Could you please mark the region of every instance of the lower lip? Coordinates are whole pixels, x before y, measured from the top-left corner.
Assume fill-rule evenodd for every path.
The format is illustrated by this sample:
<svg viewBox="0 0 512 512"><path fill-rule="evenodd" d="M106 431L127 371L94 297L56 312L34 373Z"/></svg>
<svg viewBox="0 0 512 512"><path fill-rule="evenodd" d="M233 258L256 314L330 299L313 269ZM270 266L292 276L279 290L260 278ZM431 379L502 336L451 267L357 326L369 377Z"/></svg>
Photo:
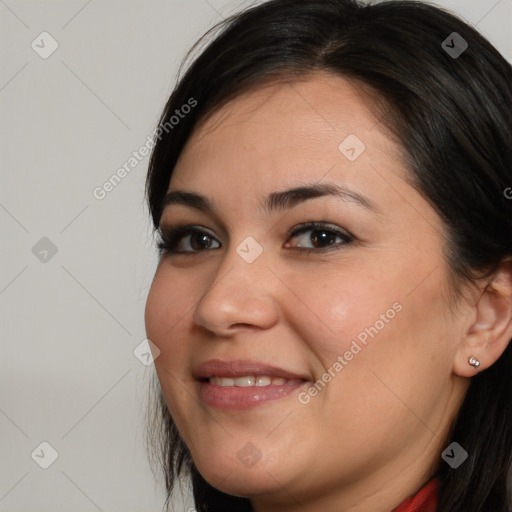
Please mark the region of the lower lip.
<svg viewBox="0 0 512 512"><path fill-rule="evenodd" d="M209 382L200 382L200 394L203 401L208 405L218 409L231 410L243 410L253 408L272 401L278 400L287 396L305 384L305 381L291 384L278 385L258 386L240 387L234 386L224 387L210 384Z"/></svg>

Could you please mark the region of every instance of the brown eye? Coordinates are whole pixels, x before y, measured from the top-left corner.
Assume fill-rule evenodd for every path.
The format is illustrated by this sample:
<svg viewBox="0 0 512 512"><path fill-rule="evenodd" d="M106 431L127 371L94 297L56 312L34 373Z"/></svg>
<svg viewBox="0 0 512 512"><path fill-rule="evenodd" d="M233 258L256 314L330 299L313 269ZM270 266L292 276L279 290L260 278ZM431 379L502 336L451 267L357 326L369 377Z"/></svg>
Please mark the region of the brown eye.
<svg viewBox="0 0 512 512"><path fill-rule="evenodd" d="M202 252L214 248L220 247L220 243L217 247L211 247L217 240L206 231L190 226L184 226L172 229L161 229L160 234L161 238L157 246L161 252L181 254Z"/></svg>
<svg viewBox="0 0 512 512"><path fill-rule="evenodd" d="M310 232L312 233L310 238L314 245L318 248L318 246L322 247L334 244L337 236L335 233L324 230L315 230Z"/></svg>
<svg viewBox="0 0 512 512"><path fill-rule="evenodd" d="M289 234L290 238L298 238L299 244L290 246L288 243L285 247L299 248L305 251L322 251L335 249L340 246L348 244L353 241L353 236L343 232L338 229L322 223L307 223L294 230ZM313 247L306 247L311 244Z"/></svg>
<svg viewBox="0 0 512 512"><path fill-rule="evenodd" d="M212 243L210 237L204 233L199 232L188 235L190 238L190 246L195 250L202 250L210 248Z"/></svg>

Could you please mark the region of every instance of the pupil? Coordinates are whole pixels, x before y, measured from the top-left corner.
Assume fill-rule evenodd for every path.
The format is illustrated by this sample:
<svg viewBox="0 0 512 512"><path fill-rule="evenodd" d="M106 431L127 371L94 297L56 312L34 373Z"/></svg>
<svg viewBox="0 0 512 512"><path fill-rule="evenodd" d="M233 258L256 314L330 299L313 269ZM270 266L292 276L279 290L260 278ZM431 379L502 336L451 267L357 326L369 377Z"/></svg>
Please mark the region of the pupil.
<svg viewBox="0 0 512 512"><path fill-rule="evenodd" d="M191 237L191 244L194 250L208 248L210 244L208 240L208 235L202 233L198 233ZM195 244L196 241L199 241L199 243Z"/></svg>
<svg viewBox="0 0 512 512"><path fill-rule="evenodd" d="M314 244L314 245L318 242L319 242L321 246L322 244L326 245L330 245L334 240L332 239L336 236L334 234L327 231L321 231L317 230L317 231L312 232L312 237L311 237ZM322 233L319 237L318 233Z"/></svg>

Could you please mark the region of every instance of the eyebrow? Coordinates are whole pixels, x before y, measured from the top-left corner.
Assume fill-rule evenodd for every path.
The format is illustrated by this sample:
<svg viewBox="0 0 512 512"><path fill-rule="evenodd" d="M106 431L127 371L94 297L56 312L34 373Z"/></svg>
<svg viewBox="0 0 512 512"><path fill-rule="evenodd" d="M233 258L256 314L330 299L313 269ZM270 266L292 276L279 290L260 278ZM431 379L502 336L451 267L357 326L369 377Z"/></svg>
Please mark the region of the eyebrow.
<svg viewBox="0 0 512 512"><path fill-rule="evenodd" d="M263 211L268 214L275 212L293 208L295 206L310 199L327 196L334 196L344 201L349 201L359 205L375 213L381 213L381 210L368 198L355 191L349 189L346 186L334 183L325 183L323 184L313 184L294 188L269 194L266 199L262 204ZM217 209L214 203L205 196L192 192L181 190L174 190L166 194L163 200L162 211L168 206L172 204L176 204L185 206L199 210L203 212L218 215Z"/></svg>

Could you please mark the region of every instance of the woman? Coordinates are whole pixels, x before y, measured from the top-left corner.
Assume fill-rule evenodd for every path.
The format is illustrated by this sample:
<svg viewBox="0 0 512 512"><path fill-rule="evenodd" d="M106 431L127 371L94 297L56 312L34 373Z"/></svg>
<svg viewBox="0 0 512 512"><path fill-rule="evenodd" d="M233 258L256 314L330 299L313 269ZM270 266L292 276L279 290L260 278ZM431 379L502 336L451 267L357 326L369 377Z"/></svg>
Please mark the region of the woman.
<svg viewBox="0 0 512 512"><path fill-rule="evenodd" d="M512 295L512 68L490 43L461 19L426 3L394 1L368 6L355 0L271 0L223 21L221 33L201 52L178 83L161 118L147 180L147 194L154 227L160 233L160 260L147 301L145 319L148 339L155 345L158 400L149 434L165 474L169 501L176 478L191 474L196 511L374 511L505 512L511 510L507 487L512 455Z"/></svg>

